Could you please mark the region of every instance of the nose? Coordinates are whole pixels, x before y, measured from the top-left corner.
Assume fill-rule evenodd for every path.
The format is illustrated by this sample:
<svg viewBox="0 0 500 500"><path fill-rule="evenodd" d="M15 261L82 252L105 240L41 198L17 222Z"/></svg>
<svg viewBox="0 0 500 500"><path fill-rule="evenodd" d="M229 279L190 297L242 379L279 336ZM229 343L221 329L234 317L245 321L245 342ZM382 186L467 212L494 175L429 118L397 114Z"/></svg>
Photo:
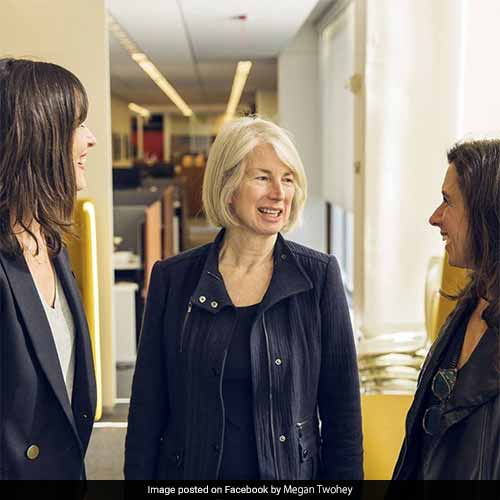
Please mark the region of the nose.
<svg viewBox="0 0 500 500"><path fill-rule="evenodd" d="M271 198L277 200L283 200L284 198L284 189L282 184L280 180L274 180L272 184L272 187L270 195Z"/></svg>
<svg viewBox="0 0 500 500"><path fill-rule="evenodd" d="M443 203L436 208L436 209L430 217L429 219L429 223L433 226L439 227L441 223L442 217L443 207Z"/></svg>
<svg viewBox="0 0 500 500"><path fill-rule="evenodd" d="M87 137L88 147L91 147L95 146L97 142L96 138L90 129L87 126L87 133L88 133Z"/></svg>

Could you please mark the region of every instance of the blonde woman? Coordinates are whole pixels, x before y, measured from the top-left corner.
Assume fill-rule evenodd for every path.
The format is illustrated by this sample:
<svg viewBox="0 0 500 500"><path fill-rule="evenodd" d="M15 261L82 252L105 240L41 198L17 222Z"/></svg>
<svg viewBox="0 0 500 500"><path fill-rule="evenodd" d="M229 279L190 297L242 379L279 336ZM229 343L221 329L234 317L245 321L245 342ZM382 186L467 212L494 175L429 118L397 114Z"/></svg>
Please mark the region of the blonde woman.
<svg viewBox="0 0 500 500"><path fill-rule="evenodd" d="M362 450L359 387L353 336L339 268L335 258L285 240L281 234L298 223L306 197L306 179L300 158L288 135L274 123L250 116L225 124L210 151L203 186L203 203L209 221L222 228L214 242L155 264L145 315L132 391L125 457L125 479L263 479L362 479Z"/></svg>

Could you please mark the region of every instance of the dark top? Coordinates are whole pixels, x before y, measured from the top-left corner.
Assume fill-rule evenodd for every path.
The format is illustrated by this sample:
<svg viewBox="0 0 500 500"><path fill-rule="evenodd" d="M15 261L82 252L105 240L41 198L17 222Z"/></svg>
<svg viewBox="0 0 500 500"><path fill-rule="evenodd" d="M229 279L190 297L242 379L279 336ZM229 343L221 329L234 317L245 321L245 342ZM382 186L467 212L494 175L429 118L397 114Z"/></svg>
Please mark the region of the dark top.
<svg viewBox="0 0 500 500"><path fill-rule="evenodd" d="M223 397L225 413L225 423L222 460L219 479L226 480L246 479L245 480L259 479L259 471L254 428L250 349L250 337L252 326L259 304L237 308L237 323L232 338L225 364L223 379Z"/></svg>
<svg viewBox="0 0 500 500"><path fill-rule="evenodd" d="M470 314L466 314L464 320L458 324L453 334L453 338L448 349L443 357L438 370L441 369L451 369L456 368L462 347ZM424 464L428 457L433 446L439 439L439 433L430 436L423 428L423 419L424 411L422 415L422 422L420 427L422 448L421 449L420 462L417 471L418 479L425 479L423 472L424 468ZM427 409L434 405L441 406L441 401L435 395L432 390L432 380L426 390L424 408ZM457 381L460 374L458 371L457 376Z"/></svg>

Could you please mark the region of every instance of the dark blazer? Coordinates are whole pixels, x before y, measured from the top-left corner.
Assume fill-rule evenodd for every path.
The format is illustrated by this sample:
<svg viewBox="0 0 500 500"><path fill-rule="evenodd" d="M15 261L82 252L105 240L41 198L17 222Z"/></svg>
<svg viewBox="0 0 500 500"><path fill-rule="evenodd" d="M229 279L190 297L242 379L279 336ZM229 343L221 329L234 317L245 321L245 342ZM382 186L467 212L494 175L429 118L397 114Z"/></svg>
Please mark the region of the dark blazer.
<svg viewBox="0 0 500 500"><path fill-rule="evenodd" d="M96 390L92 355L88 328L77 284L70 268L67 255L64 250L56 256L53 261L72 313L75 327L75 370L72 406L69 401L55 345L47 318L24 257L8 258L0 252L0 424L0 479L80 479L84 474L84 456L92 429L96 404Z"/></svg>
<svg viewBox="0 0 500 500"><path fill-rule="evenodd" d="M258 309L250 340L252 378L254 395L254 417L259 468L262 479L357 479L362 478L362 446L359 383L353 333L339 268L335 258L287 241L279 235L274 249L274 271L268 291ZM225 231L221 231L214 243L186 252L155 265L149 290L132 391L125 457L125 479L216 479L221 463L224 427L224 409L221 392L225 361L237 315L218 269L218 254Z"/></svg>
<svg viewBox="0 0 500 500"><path fill-rule="evenodd" d="M469 359L459 372L458 378L451 396L445 404L442 428L423 468L424 479L500 479L500 329L496 327L489 327ZM419 439L424 411L425 395L459 324L464 321L468 321L472 306L463 301L457 307L443 327L438 338L433 345L422 368L415 397L406 419L406 435L394 473L393 479L417 479L421 444Z"/></svg>

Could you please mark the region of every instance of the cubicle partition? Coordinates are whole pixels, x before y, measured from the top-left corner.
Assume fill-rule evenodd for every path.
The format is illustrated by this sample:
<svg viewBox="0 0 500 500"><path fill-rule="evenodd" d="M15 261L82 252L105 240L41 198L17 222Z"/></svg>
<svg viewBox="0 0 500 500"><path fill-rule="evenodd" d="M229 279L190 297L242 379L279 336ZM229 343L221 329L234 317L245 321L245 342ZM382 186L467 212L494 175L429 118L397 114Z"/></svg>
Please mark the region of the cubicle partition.
<svg viewBox="0 0 500 500"><path fill-rule="evenodd" d="M175 187L167 183L163 187L151 186L147 188L115 190L113 194L114 210L114 229L115 245L114 260L115 284L113 292L115 312L116 347L117 379L122 381L129 378L127 374L132 373L136 355L136 349L139 338L141 321L152 269L156 261L173 255L179 251L179 225L176 221L176 194ZM127 391L120 387L120 382L117 389L118 397L128 397Z"/></svg>

